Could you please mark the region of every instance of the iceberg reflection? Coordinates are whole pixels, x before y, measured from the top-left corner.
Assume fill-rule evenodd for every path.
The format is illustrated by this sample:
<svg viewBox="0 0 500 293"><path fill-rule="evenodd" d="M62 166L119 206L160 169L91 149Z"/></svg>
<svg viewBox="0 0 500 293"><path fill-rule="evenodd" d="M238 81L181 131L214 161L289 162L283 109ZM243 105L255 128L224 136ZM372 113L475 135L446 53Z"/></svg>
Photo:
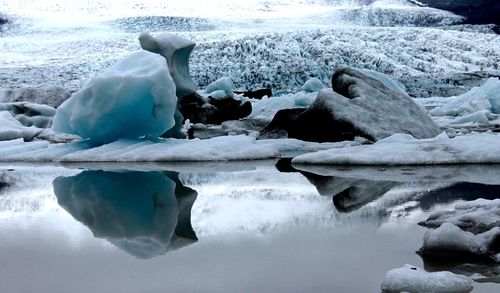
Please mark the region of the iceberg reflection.
<svg viewBox="0 0 500 293"><path fill-rule="evenodd" d="M60 206L70 213L74 218L90 228L96 238L104 238L126 252L140 258L149 258L163 254L170 250L182 247L196 241L197 237L191 225L191 208L197 196L197 191L182 185L176 172L148 172L130 171L116 172L100 171L84 171L75 176L65 177L57 177L53 182L54 192Z"/></svg>

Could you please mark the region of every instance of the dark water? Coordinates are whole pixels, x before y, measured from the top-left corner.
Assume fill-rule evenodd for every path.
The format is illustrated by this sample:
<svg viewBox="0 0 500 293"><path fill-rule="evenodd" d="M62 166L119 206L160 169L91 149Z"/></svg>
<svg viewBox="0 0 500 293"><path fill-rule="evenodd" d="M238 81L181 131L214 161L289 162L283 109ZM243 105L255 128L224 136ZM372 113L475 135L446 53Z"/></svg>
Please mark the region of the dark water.
<svg viewBox="0 0 500 293"><path fill-rule="evenodd" d="M299 170L282 162L275 168L275 161L225 164L43 166L0 166L0 292L378 292L387 271L408 263L431 270L446 269L469 275L494 269L477 266L467 270L463 263L435 264L423 260L414 252L420 248L425 230L416 224L434 211L452 208L457 201L479 198L497 198L500 194L499 168L487 166L379 169L363 168L305 168ZM485 283L475 283L475 292L497 292L500 286L490 279Z"/></svg>

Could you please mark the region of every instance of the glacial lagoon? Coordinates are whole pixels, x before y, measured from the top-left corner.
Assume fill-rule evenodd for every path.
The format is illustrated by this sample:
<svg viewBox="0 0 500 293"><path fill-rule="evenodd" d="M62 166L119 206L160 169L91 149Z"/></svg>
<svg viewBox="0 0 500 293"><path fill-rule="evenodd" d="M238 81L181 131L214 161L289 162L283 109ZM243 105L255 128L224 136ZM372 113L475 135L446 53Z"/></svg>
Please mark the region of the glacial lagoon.
<svg viewBox="0 0 500 293"><path fill-rule="evenodd" d="M481 277L475 276L474 292L498 292L498 267L459 263L447 264L422 259L416 252L421 246L426 229L416 224L437 210L452 209L457 202L479 198L497 198L500 192L500 166L465 166L374 168L291 166L287 160L224 163L150 164L0 165L0 229L3 238L0 244L0 281L2 292L378 292L387 271L408 263L431 271L444 269L470 276L472 271L482 273Z"/></svg>

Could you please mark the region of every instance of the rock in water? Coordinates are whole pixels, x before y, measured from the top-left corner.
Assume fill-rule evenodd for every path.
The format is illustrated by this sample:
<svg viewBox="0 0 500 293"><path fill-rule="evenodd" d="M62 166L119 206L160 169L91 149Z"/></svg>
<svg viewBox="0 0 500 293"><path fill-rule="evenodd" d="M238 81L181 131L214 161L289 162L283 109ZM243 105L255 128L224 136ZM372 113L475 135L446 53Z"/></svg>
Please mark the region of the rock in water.
<svg viewBox="0 0 500 293"><path fill-rule="evenodd" d="M403 133L410 134L416 138L430 138L439 134L440 130L424 110L420 107L409 97L401 92L393 90L386 86L379 80L353 68L341 68L336 71L332 79L333 91L329 89L322 90L312 105L288 126L287 131L289 137L310 141L317 141L321 142L330 141L350 140L357 136L363 137L375 141L397 133Z"/></svg>
<svg viewBox="0 0 500 293"><path fill-rule="evenodd" d="M189 58L192 51L196 44L189 40L171 33L163 33L154 37L144 31L139 37L140 44L143 49L159 54L166 58L169 68L170 74L175 84L177 97L181 98L197 91L189 72Z"/></svg>
<svg viewBox="0 0 500 293"><path fill-rule="evenodd" d="M163 57L146 51L139 51L116 63L100 75L89 80L83 87L57 109L52 128L57 132L75 134L99 144L111 142L121 138L136 138L142 136L157 137L174 126L174 116L177 100L175 93L175 86L168 69L167 63Z"/></svg>

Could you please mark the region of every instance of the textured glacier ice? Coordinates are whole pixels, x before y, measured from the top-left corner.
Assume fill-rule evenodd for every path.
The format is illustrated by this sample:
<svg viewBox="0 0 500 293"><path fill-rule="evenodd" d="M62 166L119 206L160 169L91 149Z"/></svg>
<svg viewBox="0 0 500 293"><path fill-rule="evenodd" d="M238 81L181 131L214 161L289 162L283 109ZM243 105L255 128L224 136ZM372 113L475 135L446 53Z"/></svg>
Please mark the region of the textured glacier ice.
<svg viewBox="0 0 500 293"><path fill-rule="evenodd" d="M57 109L52 128L56 131L64 133L77 134L84 138L88 138L95 143L100 144L110 142L122 138L136 138L142 136L157 137L174 126L174 113L176 109L177 98L175 94L175 86L169 72L166 60L162 56L145 51L138 51L118 62L99 75L89 80L83 87Z"/></svg>
<svg viewBox="0 0 500 293"><path fill-rule="evenodd" d="M460 293L471 292L473 288L473 281L467 277L445 271L441 272L428 273L420 268L406 264L403 267L391 270L387 273L381 286L382 292L387 293L405 292L414 293L428 292L443 293Z"/></svg>

